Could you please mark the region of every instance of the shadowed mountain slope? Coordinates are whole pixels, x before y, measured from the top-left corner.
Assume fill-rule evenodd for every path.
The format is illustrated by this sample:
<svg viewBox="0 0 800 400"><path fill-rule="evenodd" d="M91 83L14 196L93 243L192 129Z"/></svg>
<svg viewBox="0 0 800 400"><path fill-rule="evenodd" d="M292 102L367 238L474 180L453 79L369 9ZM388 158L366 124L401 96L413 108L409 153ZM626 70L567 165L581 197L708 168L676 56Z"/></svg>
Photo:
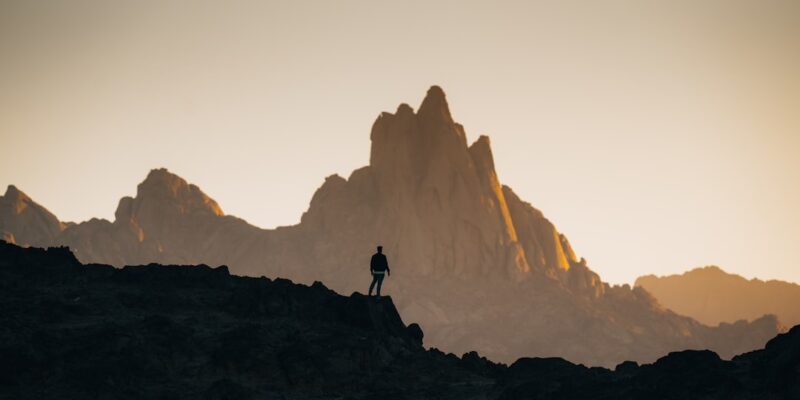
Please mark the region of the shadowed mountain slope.
<svg viewBox="0 0 800 400"><path fill-rule="evenodd" d="M468 146L464 128L453 121L443 90L433 86L416 112L404 103L393 113L382 113L372 125L370 165L354 171L347 180L336 175L328 177L313 196L298 225L265 231L234 217L224 215L219 206L195 186L165 170L153 170L138 187L136 197L121 199L113 222L94 220L63 228L55 237L37 237L38 243L69 246L80 260L118 266L150 263L228 265L234 274L288 278L301 283L320 281L340 294L365 290L369 282L368 262L376 244L382 244L393 272L385 284L385 293L391 294L403 316L419 322L427 333L426 343L453 352L477 350L496 361L510 362L521 356L559 356L586 364L611 366L626 359L648 362L672 350L711 348L726 357L761 346L780 329L774 317L765 317L752 323L709 327L661 308L645 290L609 286L576 255L568 241L541 212L519 198L510 187L502 186L495 170L489 139L484 136ZM17 213L0 220L0 226L20 227Z"/></svg>
<svg viewBox="0 0 800 400"><path fill-rule="evenodd" d="M559 358L521 358L508 367L488 361L472 351L460 357L422 348L423 333L414 323L406 327L388 296L377 300L358 295L340 296L319 283L304 287L285 280L230 276L226 267L146 265L118 269L105 265L81 265L66 248L22 248L0 241L0 398L27 399L51 398L298 399L320 398L377 399L674 399L697 398L720 399L791 399L800 396L800 326L767 342L766 348L723 361L711 351L686 351L670 354L647 366L626 361L612 370L576 365Z"/></svg>
<svg viewBox="0 0 800 400"><path fill-rule="evenodd" d="M691 316L701 322L714 325L723 322L734 322L740 320L754 320L766 314L775 314L780 322L789 326L800 324L800 285L777 280L764 281L757 279L748 280L738 275L730 274L715 266L702 267L680 274L661 277L650 275L639 277L634 285L646 288L663 306L683 315Z"/></svg>

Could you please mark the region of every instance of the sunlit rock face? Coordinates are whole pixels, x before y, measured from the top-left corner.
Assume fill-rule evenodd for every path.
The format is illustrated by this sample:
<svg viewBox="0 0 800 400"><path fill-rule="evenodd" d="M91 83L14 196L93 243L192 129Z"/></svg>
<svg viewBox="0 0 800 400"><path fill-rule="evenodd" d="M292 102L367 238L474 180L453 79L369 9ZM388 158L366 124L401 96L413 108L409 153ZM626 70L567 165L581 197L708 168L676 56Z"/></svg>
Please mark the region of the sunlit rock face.
<svg viewBox="0 0 800 400"><path fill-rule="evenodd" d="M333 245L357 257L349 261L364 265L363 259L375 244L384 244L399 273L426 279L518 277L529 270L524 251L520 245L496 176L488 143L477 147L474 152L468 149L463 129L452 121L443 92L437 87L432 87L416 115L408 105L401 105L395 114L383 113L374 123L371 134L372 146L370 166L356 171L348 181L334 178L328 180L315 196L301 225L325 246ZM351 250L361 247L361 256ZM344 229L349 237L342 237L340 229Z"/></svg>
<svg viewBox="0 0 800 400"><path fill-rule="evenodd" d="M80 261L106 263L118 266L147 263L228 265L234 274L288 278L306 284L318 280L340 293L365 292L369 282L369 260L377 245L383 245L392 273L384 285L384 293L391 294L405 322L419 322L425 331L425 344L458 354L474 350L497 361L510 362L522 356L557 356L585 364L612 366L624 360L651 361L670 351L692 348L709 348L726 357L762 346L779 328L772 316L752 323L709 327L662 308L645 290L608 286L577 256L567 240L541 212L518 197L511 188L502 185L496 173L489 138L484 136L468 146L464 129L452 119L443 89L433 86L416 112L404 103L393 113L382 113L372 125L370 165L354 171L347 179L335 175L325 178L298 225L262 231L240 219L224 215L220 207L201 190L165 170L153 170L138 188L136 197L121 199L114 221L94 220L66 227L52 235L43 231L37 241L72 247ZM20 217L16 213L4 219L8 235L17 235Z"/></svg>

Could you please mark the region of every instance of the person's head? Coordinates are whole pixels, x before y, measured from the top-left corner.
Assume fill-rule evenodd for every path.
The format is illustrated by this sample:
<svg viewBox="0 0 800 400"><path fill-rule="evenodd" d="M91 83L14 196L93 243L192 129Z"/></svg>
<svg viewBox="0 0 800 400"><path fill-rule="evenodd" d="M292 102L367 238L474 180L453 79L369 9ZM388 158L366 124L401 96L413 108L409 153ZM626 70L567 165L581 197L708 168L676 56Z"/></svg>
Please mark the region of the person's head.
<svg viewBox="0 0 800 400"><path fill-rule="evenodd" d="M378 253L382 253L382 248L384 247L380 246L377 246L377 251Z"/></svg>

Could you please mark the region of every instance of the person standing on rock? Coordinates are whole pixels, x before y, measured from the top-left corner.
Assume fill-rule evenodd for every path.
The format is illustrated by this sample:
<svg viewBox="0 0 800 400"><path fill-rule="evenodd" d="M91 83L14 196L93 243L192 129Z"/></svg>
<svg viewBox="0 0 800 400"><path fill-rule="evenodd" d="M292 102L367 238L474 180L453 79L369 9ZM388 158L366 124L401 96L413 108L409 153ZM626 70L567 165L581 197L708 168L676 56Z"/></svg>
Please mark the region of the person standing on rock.
<svg viewBox="0 0 800 400"><path fill-rule="evenodd" d="M377 253L372 256L370 264L370 272L373 278L369 288L369 296L372 296L373 289L377 282L377 296L380 297L381 286L384 278L384 274L391 275L386 256L382 252L382 246L377 246Z"/></svg>

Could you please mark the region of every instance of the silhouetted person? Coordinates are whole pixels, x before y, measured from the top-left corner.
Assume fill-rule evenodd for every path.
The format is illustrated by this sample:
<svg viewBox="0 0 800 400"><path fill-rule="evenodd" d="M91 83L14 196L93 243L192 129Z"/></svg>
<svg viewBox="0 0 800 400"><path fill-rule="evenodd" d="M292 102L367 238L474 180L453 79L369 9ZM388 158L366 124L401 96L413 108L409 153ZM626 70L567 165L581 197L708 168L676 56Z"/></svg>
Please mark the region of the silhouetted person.
<svg viewBox="0 0 800 400"><path fill-rule="evenodd" d="M382 246L377 246L377 253L372 256L370 264L370 272L373 278L369 288L369 296L372 296L372 291L377 282L377 296L380 297L380 292L385 273L390 275L390 270L388 266L388 262L386 257L382 252Z"/></svg>

